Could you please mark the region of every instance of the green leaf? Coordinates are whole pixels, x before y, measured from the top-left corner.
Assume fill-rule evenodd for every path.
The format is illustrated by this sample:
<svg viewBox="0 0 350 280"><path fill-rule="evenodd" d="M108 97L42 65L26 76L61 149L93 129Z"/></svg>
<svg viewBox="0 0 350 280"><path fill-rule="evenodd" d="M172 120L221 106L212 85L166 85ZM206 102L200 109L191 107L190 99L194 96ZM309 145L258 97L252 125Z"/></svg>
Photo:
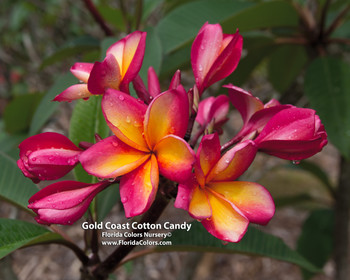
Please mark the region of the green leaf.
<svg viewBox="0 0 350 280"><path fill-rule="evenodd" d="M53 241L61 240L63 238L58 234L50 231L41 226L19 220L15 220L0 218L0 258L1 258L22 247L37 244Z"/></svg>
<svg viewBox="0 0 350 280"><path fill-rule="evenodd" d="M203 0L189 3L176 8L160 21L157 27L159 35L163 44L164 52L167 54L181 47L187 43L192 42L202 25L207 21L210 23L221 23L225 33L233 33L237 27L241 32L250 30L277 27L291 27L296 28L298 24L298 17L294 9L291 4L285 1L271 1L255 4L247 2L220 0L215 1L209 0Z"/></svg>
<svg viewBox="0 0 350 280"><path fill-rule="evenodd" d="M54 84L42 99L36 110L32 119L30 127L29 134L32 135L36 134L42 127L55 111L59 105L59 102L52 101L56 95L60 94L60 93L73 84L77 83L77 79L70 73L67 73L62 75L57 78Z"/></svg>
<svg viewBox="0 0 350 280"><path fill-rule="evenodd" d="M109 23L110 23L119 30L122 31L126 30L125 29L125 25L123 19L122 13L120 9L116 9L108 5L101 4L97 6L98 10L101 14L104 19Z"/></svg>
<svg viewBox="0 0 350 280"><path fill-rule="evenodd" d="M331 255L333 248L333 239L334 217L334 211L327 209L323 209L321 210L317 210L312 212L304 223L302 228L302 232L297 243L297 251L303 256L317 267L323 267L326 263ZM307 271L303 270L304 279L309 279L315 274Z"/></svg>
<svg viewBox="0 0 350 280"><path fill-rule="evenodd" d="M142 21L148 20L147 19L156 9L156 8L162 4L164 0L144 0L142 16Z"/></svg>
<svg viewBox="0 0 350 280"><path fill-rule="evenodd" d="M95 133L99 134L102 138L106 138L109 134L109 129L103 116L101 106L101 102L102 96L92 96L87 100L78 100L73 112L71 119L69 133L69 137L74 144L79 145L79 143L83 141L86 142L95 143ZM94 181L93 177L87 174L79 164L74 170L77 180L88 183L93 183Z"/></svg>
<svg viewBox="0 0 350 280"><path fill-rule="evenodd" d="M291 45L284 45L278 47L270 56L268 68L268 76L270 81L276 90L283 94L292 84L300 73L308 60L305 48L303 46Z"/></svg>
<svg viewBox="0 0 350 280"><path fill-rule="evenodd" d="M0 160L1 164L0 173L0 198L22 209L32 213L32 211L27 208L28 200L32 195L38 191L37 185L33 184L31 180L25 177L17 166L16 162L11 158L0 151Z"/></svg>
<svg viewBox="0 0 350 280"><path fill-rule="evenodd" d="M156 248L156 252L183 251L198 251L213 252L235 254L239 253L242 254L262 256L273 258L295 264L311 272L319 272L320 270L305 259L296 252L289 248L281 239L269 234L263 232L251 226L242 240L238 243L229 243L225 245L218 239L208 233L200 223L194 222L189 232L182 230L178 230L174 231L171 237L164 240L172 240L172 246L160 246Z"/></svg>
<svg viewBox="0 0 350 280"><path fill-rule="evenodd" d="M97 214L98 222L99 222L103 221L113 207L120 199L119 188L119 184L113 184L103 191L97 195Z"/></svg>
<svg viewBox="0 0 350 280"><path fill-rule="evenodd" d="M152 66L156 72L157 73L159 73L162 60L162 48L160 40L156 29L152 27L147 27L144 31L148 32L147 33L146 45L145 54L143 61L142 67L139 73L141 77L144 81L147 81L147 72L149 67Z"/></svg>
<svg viewBox="0 0 350 280"><path fill-rule="evenodd" d="M247 8L251 7L251 3L234 1L220 0L213 1L211 0L204 0L202 1L198 1L192 2L179 6L162 19L157 25L158 33L162 43L164 51L167 54L192 41L200 29L203 24L207 21L211 23L222 22L231 18L235 15ZM230 30L231 34L239 26L233 26Z"/></svg>
<svg viewBox="0 0 350 280"><path fill-rule="evenodd" d="M85 52L88 52L94 50L98 50L100 45L99 41L97 39L90 36L83 36L74 39L68 42L54 53L51 55L45 58L40 66L41 70L48 66L61 61L69 57L79 54L79 55Z"/></svg>
<svg viewBox="0 0 350 280"><path fill-rule="evenodd" d="M350 81L350 65L338 59L327 57L315 59L308 68L305 77L305 81L304 85L306 94L310 101L311 107L315 109L325 127L330 140L339 150L342 155L348 159L350 159Z"/></svg>
<svg viewBox="0 0 350 280"><path fill-rule="evenodd" d="M17 96L5 107L3 118L4 116L5 127L6 131L12 134L24 132L28 130L34 113L42 97L42 94L28 94L22 95Z"/></svg>

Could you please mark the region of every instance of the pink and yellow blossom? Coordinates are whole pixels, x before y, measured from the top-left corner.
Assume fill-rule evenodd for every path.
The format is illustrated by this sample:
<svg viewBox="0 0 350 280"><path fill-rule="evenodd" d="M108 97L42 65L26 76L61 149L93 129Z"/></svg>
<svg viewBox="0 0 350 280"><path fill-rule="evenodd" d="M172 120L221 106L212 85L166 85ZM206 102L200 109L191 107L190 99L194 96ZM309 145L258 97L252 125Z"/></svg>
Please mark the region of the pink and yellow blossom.
<svg viewBox="0 0 350 280"><path fill-rule="evenodd" d="M194 155L192 150L186 142L182 139L186 132L189 115L188 100L186 92L182 90L169 90L155 97L148 107L142 102L120 91L109 89L105 94L102 101L102 108L106 121L115 135L107 138L97 143L81 154L80 161L87 172L101 178L114 178L123 175L120 184L120 192L126 216L130 217L144 213L151 205L155 197L158 188L159 174L177 182L185 180L191 175L191 171L194 160Z"/></svg>
<svg viewBox="0 0 350 280"><path fill-rule="evenodd" d="M187 210L192 217L200 221L207 230L214 236L222 240L229 242L239 242L245 233L250 222L260 224L267 224L274 214L275 208L272 198L268 191L262 186L256 183L239 181L234 181L245 172L252 162L257 151L257 147L253 141L249 140L240 143L230 150L221 156L220 151L220 143L217 134L204 135L196 154L195 175L188 181L179 185L177 197L175 203L175 207Z"/></svg>

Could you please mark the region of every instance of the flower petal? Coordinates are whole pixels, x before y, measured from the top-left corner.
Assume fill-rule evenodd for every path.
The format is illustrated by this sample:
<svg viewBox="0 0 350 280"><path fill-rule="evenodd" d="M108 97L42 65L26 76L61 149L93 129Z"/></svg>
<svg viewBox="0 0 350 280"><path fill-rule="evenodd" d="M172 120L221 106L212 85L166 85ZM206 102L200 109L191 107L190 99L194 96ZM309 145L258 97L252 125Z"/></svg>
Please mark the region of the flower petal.
<svg viewBox="0 0 350 280"><path fill-rule="evenodd" d="M191 198L192 191L195 185L195 181L194 178L190 178L186 183L178 185L178 190L176 198L174 205L177 208L183 209L187 211L188 211L188 209Z"/></svg>
<svg viewBox="0 0 350 280"><path fill-rule="evenodd" d="M169 135L160 140L154 149L155 154L157 158L160 173L167 178L174 181L179 182L183 182L188 179L191 174L192 167L194 163L195 159L194 153L190 146L182 139L178 137L173 135Z"/></svg>
<svg viewBox="0 0 350 280"><path fill-rule="evenodd" d="M119 67L118 62L113 55L107 55L103 62L95 62L95 63L91 71L90 76L88 80L88 89L91 93L96 95L103 94L107 88L119 89L120 84L121 80L121 76Z"/></svg>
<svg viewBox="0 0 350 280"><path fill-rule="evenodd" d="M188 210L190 214L193 218L202 220L203 219L210 218L212 215L212 211L209 202L207 193L198 185L194 187L192 194L191 201L190 201Z"/></svg>
<svg viewBox="0 0 350 280"><path fill-rule="evenodd" d="M143 127L144 117L147 107L144 103L127 94L113 89L108 89L104 95L101 104L103 113L107 122L107 123L115 135L121 140L132 147L144 151L149 151L143 136Z"/></svg>
<svg viewBox="0 0 350 280"><path fill-rule="evenodd" d="M132 172L128 174L123 176L120 183L120 192L121 200L124 206L125 214L127 218L139 215L147 211L153 202L155 198L157 192L159 180L159 175L157 161L154 155L152 155L151 158L138 168Z"/></svg>
<svg viewBox="0 0 350 280"><path fill-rule="evenodd" d="M252 95L251 93L244 90L231 84L223 86L223 87L228 88L229 94L229 98L231 102L241 115L243 120L243 123L246 124L255 112L256 112L264 108L264 104L257 98Z"/></svg>
<svg viewBox="0 0 350 280"><path fill-rule="evenodd" d="M256 183L248 182L234 181L236 182L217 182L209 184L208 187L212 190L224 196L227 200L231 202L247 217L250 222L256 223L264 225L268 223L273 216L275 212L275 206L272 198L269 192L262 186Z"/></svg>
<svg viewBox="0 0 350 280"><path fill-rule="evenodd" d="M82 98L87 99L92 95L89 91L87 87L87 84L76 84L69 87L61 93L56 96L53 100L53 101L57 101L61 102L62 101L66 101L71 102L69 101L80 99Z"/></svg>
<svg viewBox="0 0 350 280"><path fill-rule="evenodd" d="M148 91L150 95L153 98L160 94L161 92L159 81L158 77L153 67L149 67L148 72Z"/></svg>
<svg viewBox="0 0 350 280"><path fill-rule="evenodd" d="M214 181L226 181L235 180L245 172L251 164L255 157L257 151L257 147L253 141L247 140L236 145L236 146L225 153L211 170L207 177L207 182Z"/></svg>
<svg viewBox="0 0 350 280"><path fill-rule="evenodd" d="M79 160L84 168L88 173L101 178L114 178L130 172L138 167L142 164L149 158L149 154L129 146L114 136L111 136L98 142L82 153L80 155Z"/></svg>
<svg viewBox="0 0 350 280"><path fill-rule="evenodd" d="M221 26L218 24L211 24L205 23L200 30L194 41L192 45L191 52L191 62L193 71L198 89L201 94L204 89L205 85L203 83L207 74L218 56L220 52L223 39L223 34Z"/></svg>
<svg viewBox="0 0 350 280"><path fill-rule="evenodd" d="M241 55L243 44L243 39L241 35L237 32L234 34L225 34L221 47L220 54L214 62L207 74L203 83L207 87L225 78L231 74L236 68L239 62Z"/></svg>
<svg viewBox="0 0 350 280"><path fill-rule="evenodd" d="M85 84L87 83L92 69L94 65L93 63L82 63L78 62L73 65L70 70L73 75L81 81L85 83Z"/></svg>
<svg viewBox="0 0 350 280"><path fill-rule="evenodd" d="M146 140L150 148L152 148L165 136L172 134L183 138L186 132L189 118L189 101L186 92L181 90L169 90L159 95L152 101L147 110L145 117L144 128Z"/></svg>
<svg viewBox="0 0 350 280"><path fill-rule="evenodd" d="M199 161L200 168L203 172L204 177L206 177L209 172L215 165L219 160L221 156L220 149L220 142L219 138L217 134L209 134L211 135L206 135L202 138L201 142L197 151L197 161ZM197 178L200 177L201 173L197 171L198 167L196 166L195 170Z"/></svg>
<svg viewBox="0 0 350 280"><path fill-rule="evenodd" d="M107 56L111 53L116 59L120 67L121 80L124 84L128 84L134 79L141 68L145 50L146 42L146 32L135 31L114 44L106 51Z"/></svg>
<svg viewBox="0 0 350 280"><path fill-rule="evenodd" d="M239 242L244 235L247 229L249 223L248 219L240 214L234 209L230 203L208 192L208 196L212 211L212 215L210 219L203 219L202 222L203 226L207 229L208 232L217 238L227 242Z"/></svg>

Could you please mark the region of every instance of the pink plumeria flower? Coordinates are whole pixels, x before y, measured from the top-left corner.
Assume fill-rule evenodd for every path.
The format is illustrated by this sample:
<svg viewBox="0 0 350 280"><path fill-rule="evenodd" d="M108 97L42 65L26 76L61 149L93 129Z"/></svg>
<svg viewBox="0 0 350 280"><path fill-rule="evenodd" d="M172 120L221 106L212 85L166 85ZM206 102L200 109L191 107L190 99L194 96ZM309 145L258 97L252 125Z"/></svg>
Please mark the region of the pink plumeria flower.
<svg viewBox="0 0 350 280"><path fill-rule="evenodd" d="M211 24L205 23L200 30L192 45L191 54L191 62L196 84L200 94L208 87L216 82L225 78L231 74L236 68L240 59L242 50L243 42L242 36L237 32L234 34L223 34L221 26L218 24Z"/></svg>
<svg viewBox="0 0 350 280"><path fill-rule="evenodd" d="M107 181L101 182L94 184L90 184L74 181L62 181L50 185L44 188L32 196L29 200L28 208L32 209L37 214L36 221L41 224L57 224L68 225L72 224L82 217L86 211L94 197L105 188L111 184Z"/></svg>
<svg viewBox="0 0 350 280"><path fill-rule="evenodd" d="M103 97L102 108L106 121L115 135L107 138L97 143L81 154L80 161L87 172L101 178L113 178L123 175L120 182L120 189L121 199L124 206L126 217L130 217L141 214L148 210L154 199L157 191L159 179L159 173L172 181L183 181L191 175L191 171L194 160L194 153L187 143L182 139L186 133L189 116L189 105L187 95L184 90L169 90L155 97L148 107L141 101L119 91L109 89Z"/></svg>
<svg viewBox="0 0 350 280"><path fill-rule="evenodd" d="M87 99L92 95L89 91L87 85L88 80L90 76L90 73L92 69L94 64L92 63L82 63L78 62L73 65L70 70L73 75L83 83L73 85L69 87L61 93L54 98L53 101L60 101L58 102L66 101L70 102L74 100L84 98L82 99Z"/></svg>
<svg viewBox="0 0 350 280"><path fill-rule="evenodd" d="M238 142L245 139L253 139L260 133L267 123L274 115L283 110L293 107L292 105L281 105L277 100L273 99L269 102L267 104L263 104L258 98L254 97L251 93L230 84L223 86L228 89L229 94L229 98L231 102L240 113L243 121L243 126L239 132L234 138Z"/></svg>
<svg viewBox="0 0 350 280"><path fill-rule="evenodd" d="M227 115L229 108L229 101L228 97L224 95L221 95L217 97L209 97L203 100L199 103L197 115L196 120L201 126L201 127L205 128L212 123L214 127L214 130L220 134L222 133L221 126L228 120Z"/></svg>
<svg viewBox="0 0 350 280"><path fill-rule="evenodd" d="M108 48L105 59L101 62L95 62L88 81L88 89L93 94L103 94L107 88L117 89L127 93L129 93L129 84L137 75L141 68L145 50L146 38L146 32L136 31L128 35Z"/></svg>
<svg viewBox="0 0 350 280"><path fill-rule="evenodd" d="M78 162L78 157L82 150L77 147L66 137L60 134L51 132L47 132L32 136L26 139L19 145L20 153L20 158L16 163L26 177L30 178L35 184L43 180L55 180L60 178L72 170Z"/></svg>
<svg viewBox="0 0 350 280"><path fill-rule="evenodd" d="M298 161L309 157L321 151L323 147L327 144L327 134L325 129L315 111L311 109L301 108L290 108L281 111L274 115L268 122L257 138L254 140L257 145L259 150L283 159Z"/></svg>
<svg viewBox="0 0 350 280"><path fill-rule="evenodd" d="M203 137L196 155L197 160L195 166L195 176L185 184L180 184L178 188L178 192L174 207L186 209L193 218L200 220L204 227L214 236L226 242L239 242L245 233L250 222L264 225L268 223L273 216L275 211L274 203L268 191L262 186L256 183L239 181L234 181L249 167L253 160L257 151L256 146L253 141L248 140L238 144L233 148L221 156L220 151L220 143L217 134L211 134Z"/></svg>

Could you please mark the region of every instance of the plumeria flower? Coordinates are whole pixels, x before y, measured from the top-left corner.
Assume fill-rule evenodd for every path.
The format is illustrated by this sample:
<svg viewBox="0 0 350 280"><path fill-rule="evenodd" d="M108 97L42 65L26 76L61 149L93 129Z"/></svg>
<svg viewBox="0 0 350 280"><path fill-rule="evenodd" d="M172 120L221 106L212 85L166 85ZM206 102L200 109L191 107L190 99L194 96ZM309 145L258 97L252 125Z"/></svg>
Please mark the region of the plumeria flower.
<svg viewBox="0 0 350 280"><path fill-rule="evenodd" d="M189 104L186 92L180 86L178 90L169 90L155 97L148 107L142 102L122 92L111 89L107 90L102 101L102 108L106 121L115 135L107 138L95 144L80 155L80 161L87 172L101 178L113 178L123 175L120 182L120 188L121 200L124 206L126 217L130 217L144 213L151 205L157 192L159 177L159 173L171 180L179 182L185 180L191 175L191 171L194 160L194 153L187 143L182 139L186 133L189 116Z"/></svg>
<svg viewBox="0 0 350 280"><path fill-rule="evenodd" d="M78 62L73 65L70 70L73 75L83 83L73 85L69 87L53 99L55 101L66 101L70 102L74 100L84 98L82 99L87 99L92 95L89 91L87 85L91 70L92 70L94 64L92 63L82 63Z"/></svg>
<svg viewBox="0 0 350 280"><path fill-rule="evenodd" d="M234 34L223 34L221 26L218 24L211 24L205 23L200 30L195 39L192 45L191 54L191 62L196 84L200 94L208 87L216 82L225 78L231 74L236 68L240 59L242 50L243 42L242 36L237 32Z"/></svg>
<svg viewBox="0 0 350 280"><path fill-rule="evenodd" d="M110 88L120 90L126 93L129 93L129 84L137 75L141 68L145 51L146 37L146 32L135 31L114 44L108 48L105 59L101 62L96 62L92 68L88 82L88 89L93 94L103 94L107 88Z"/></svg>
<svg viewBox="0 0 350 280"><path fill-rule="evenodd" d="M221 126L228 120L227 115L229 108L229 101L228 97L224 95L221 95L217 97L209 97L203 100L199 103L198 110L196 118L196 121L200 124L202 128L208 127L211 123L214 129L220 134L222 133Z"/></svg>
<svg viewBox="0 0 350 280"><path fill-rule="evenodd" d="M37 214L36 221L41 224L60 224L65 225L72 224L83 216L90 204L93 198L101 191L111 184L107 181L101 182L94 184L90 184L74 181L62 181L50 185L44 188L32 196L29 200L28 208L32 209Z"/></svg>
<svg viewBox="0 0 350 280"><path fill-rule="evenodd" d="M311 109L301 108L290 108L281 111L274 115L268 122L257 138L254 140L257 145L259 150L283 159L298 161L309 157L321 151L323 147L327 144L327 134L325 129L315 111Z"/></svg>
<svg viewBox="0 0 350 280"><path fill-rule="evenodd" d="M241 129L238 134L234 137L234 141L238 142L244 139L253 139L260 133L267 123L274 115L283 110L293 107L292 105L281 105L277 100L273 99L269 103L263 104L258 98L254 97L251 93L237 87L230 84L223 86L228 89L229 94L229 98L231 102L240 113L243 121L243 125Z"/></svg>
<svg viewBox="0 0 350 280"><path fill-rule="evenodd" d="M192 179L178 186L178 192L175 203L175 207L187 210L192 217L200 221L207 230L214 236L226 242L239 242L245 233L250 222L264 225L267 224L274 214L275 210L274 203L268 191L262 186L256 183L239 181L234 181L245 172L252 162L257 152L257 147L253 141L247 140L238 144L221 156L220 151L220 142L217 134L204 135L196 154L195 175Z"/></svg>
<svg viewBox="0 0 350 280"><path fill-rule="evenodd" d="M26 177L30 178L35 184L43 180L53 180L58 179L65 175L73 169L78 162L78 155L83 151L77 147L66 137L60 134L51 132L47 132L32 136L26 139L19 145L20 153L20 158L16 163Z"/></svg>

